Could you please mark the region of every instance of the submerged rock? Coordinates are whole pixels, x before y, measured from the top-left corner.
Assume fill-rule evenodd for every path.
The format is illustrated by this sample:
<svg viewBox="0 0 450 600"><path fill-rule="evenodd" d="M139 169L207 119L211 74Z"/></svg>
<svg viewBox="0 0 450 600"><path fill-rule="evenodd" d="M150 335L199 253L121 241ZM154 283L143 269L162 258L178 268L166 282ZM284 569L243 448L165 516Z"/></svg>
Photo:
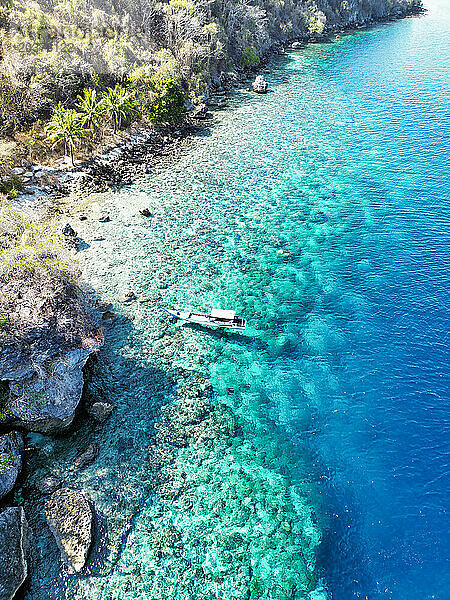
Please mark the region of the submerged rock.
<svg viewBox="0 0 450 600"><path fill-rule="evenodd" d="M28 534L28 525L26 520L25 513L22 507L11 507L0 513L0 600L11 600L24 582L28 574L27 561L26 557L28 544L27 540Z"/></svg>
<svg viewBox="0 0 450 600"><path fill-rule="evenodd" d="M37 482L36 487L42 494L47 495L52 493L61 486L62 482L59 478L53 475L50 475L43 478Z"/></svg>
<svg viewBox="0 0 450 600"><path fill-rule="evenodd" d="M91 464L95 461L98 455L99 451L99 446L96 444L89 444L85 450L76 458L74 465L76 469L81 469L85 468Z"/></svg>
<svg viewBox="0 0 450 600"><path fill-rule="evenodd" d="M22 460L21 456L23 449L23 441L21 435L16 431L0 436L0 499L12 491L22 466Z"/></svg>
<svg viewBox="0 0 450 600"><path fill-rule="evenodd" d="M61 488L53 493L46 505L46 516L49 527L55 538L63 560L68 566L70 572L79 572L85 564L92 540L92 527L93 513L88 499L82 492L66 488Z"/></svg>
<svg viewBox="0 0 450 600"><path fill-rule="evenodd" d="M321 224L325 223L328 219L327 215L322 211L320 210L318 210L313 216L312 220L314 223Z"/></svg>
<svg viewBox="0 0 450 600"><path fill-rule="evenodd" d="M99 401L100 402L95 402L87 408L87 412L93 419L99 423L105 422L111 415L115 408L115 405L109 402Z"/></svg>

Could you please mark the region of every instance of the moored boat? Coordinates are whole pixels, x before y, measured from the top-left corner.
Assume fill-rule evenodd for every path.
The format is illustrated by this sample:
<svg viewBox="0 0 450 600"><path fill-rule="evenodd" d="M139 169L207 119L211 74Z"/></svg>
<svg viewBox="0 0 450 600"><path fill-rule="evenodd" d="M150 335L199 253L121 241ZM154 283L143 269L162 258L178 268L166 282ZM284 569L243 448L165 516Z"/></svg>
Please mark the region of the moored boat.
<svg viewBox="0 0 450 600"><path fill-rule="evenodd" d="M236 312L229 310L214 309L209 313L201 313L184 311L180 311L173 309L163 309L173 317L203 326L209 326L221 328L244 329L247 321L236 316Z"/></svg>

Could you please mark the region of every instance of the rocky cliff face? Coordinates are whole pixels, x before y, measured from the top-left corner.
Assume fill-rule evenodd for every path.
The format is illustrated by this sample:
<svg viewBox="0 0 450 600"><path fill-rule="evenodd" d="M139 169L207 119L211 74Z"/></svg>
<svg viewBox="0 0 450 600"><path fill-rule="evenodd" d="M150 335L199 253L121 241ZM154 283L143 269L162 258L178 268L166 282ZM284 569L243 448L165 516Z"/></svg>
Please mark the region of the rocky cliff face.
<svg viewBox="0 0 450 600"><path fill-rule="evenodd" d="M46 68L82 73L88 81L93 71L108 77L129 73L134 67L176 63L187 85L194 91L199 91L209 76L241 66L252 66L254 60L260 57L273 45L298 37L312 37L337 28L368 23L374 20L398 17L420 9L422 0L286 0L282 2L275 0L226 0L206 2L202 0L171 0L162 3L145 0L62 0L55 7L42 0L11 0L10 20L13 36L5 35L3 46L5 72L26 73L28 78L48 62L51 52L53 61ZM57 99L65 101L72 82L66 75L63 82L65 96ZM44 83L36 80L35 90ZM86 38L92 39L91 44L86 45Z"/></svg>
<svg viewBox="0 0 450 600"><path fill-rule="evenodd" d="M25 336L19 340L13 339L3 345L0 351L0 379L4 384L0 399L1 407L0 418L3 425L18 427L46 434L62 432L70 426L73 420L76 408L81 398L84 383L83 368L90 355L100 347L102 339L100 330L93 328L90 335L70 343L47 325L33 330L33 335Z"/></svg>
<svg viewBox="0 0 450 600"><path fill-rule="evenodd" d="M79 274L73 267L74 259L64 248L64 243L55 227L25 222L7 206L0 206L0 278L2 282L0 290L0 425L18 427L42 433L57 433L67 428L71 423L83 389L83 368L89 356L101 346L102 331L77 282Z"/></svg>

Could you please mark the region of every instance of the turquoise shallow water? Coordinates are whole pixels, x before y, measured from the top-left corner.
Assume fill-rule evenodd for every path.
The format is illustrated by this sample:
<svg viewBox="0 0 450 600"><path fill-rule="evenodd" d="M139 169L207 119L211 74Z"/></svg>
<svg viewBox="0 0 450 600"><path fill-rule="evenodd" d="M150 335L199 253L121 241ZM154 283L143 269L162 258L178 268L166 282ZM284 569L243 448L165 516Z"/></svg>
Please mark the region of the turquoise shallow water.
<svg viewBox="0 0 450 600"><path fill-rule="evenodd" d="M104 393L119 404L115 415L102 430L83 429L54 448L62 473L82 440L101 438L103 447L96 463L83 472L69 472L70 483L86 488L109 524L111 553L102 572L102 548L88 578L74 581L64 575L52 583L52 596L80 598L296 598L313 560L309 554L320 540L314 598L450 599L449 504L448 329L450 79L448 39L450 16L445 0L430 0L428 14L315 45L275 60L269 77L270 93L262 98L240 91L209 133L195 140L171 169L161 168L146 180L117 192L89 198L83 210L110 212L110 223L82 222L76 228L87 244L79 256L87 282L123 316L110 326L90 393ZM183 482L178 500L155 498L147 450L161 403L174 398L174 382L185 384L199 372L211 382L215 403L226 406L240 424L236 442L212 450L197 446L180 451L173 468ZM212 332L174 323L162 315L162 306L236 308L250 323L243 335ZM181 536L184 551L172 549L159 558L154 552L162 524L171 522L164 535ZM130 288L151 300L122 307L116 299ZM41 590L54 575L50 566L35 585ZM41 554L52 552L50 538L42 536ZM151 208L154 217L143 219L137 210ZM198 587L188 578L195 564Z"/></svg>

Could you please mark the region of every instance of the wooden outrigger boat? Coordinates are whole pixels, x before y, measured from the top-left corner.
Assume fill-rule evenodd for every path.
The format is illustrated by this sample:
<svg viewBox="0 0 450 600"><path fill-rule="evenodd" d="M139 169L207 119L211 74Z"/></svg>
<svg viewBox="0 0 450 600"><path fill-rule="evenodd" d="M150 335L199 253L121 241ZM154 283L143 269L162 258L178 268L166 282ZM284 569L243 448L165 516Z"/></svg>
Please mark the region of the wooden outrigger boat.
<svg viewBox="0 0 450 600"><path fill-rule="evenodd" d="M236 316L236 312L229 310L213 309L209 314L183 311L179 311L172 309L163 309L169 314L176 318L200 325L205 326L209 326L221 328L244 329L247 321Z"/></svg>

